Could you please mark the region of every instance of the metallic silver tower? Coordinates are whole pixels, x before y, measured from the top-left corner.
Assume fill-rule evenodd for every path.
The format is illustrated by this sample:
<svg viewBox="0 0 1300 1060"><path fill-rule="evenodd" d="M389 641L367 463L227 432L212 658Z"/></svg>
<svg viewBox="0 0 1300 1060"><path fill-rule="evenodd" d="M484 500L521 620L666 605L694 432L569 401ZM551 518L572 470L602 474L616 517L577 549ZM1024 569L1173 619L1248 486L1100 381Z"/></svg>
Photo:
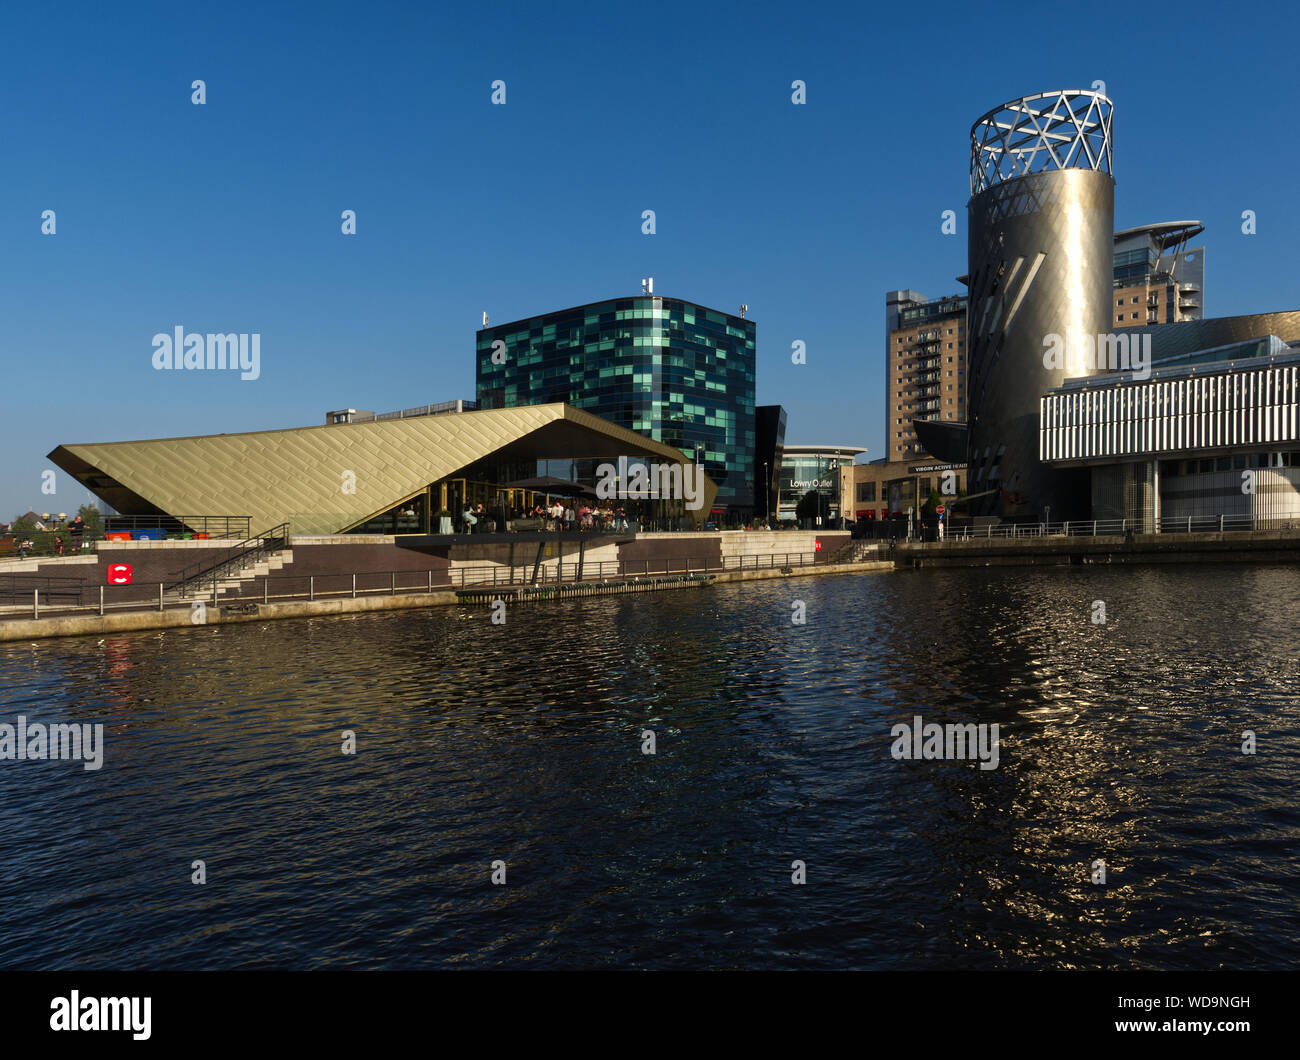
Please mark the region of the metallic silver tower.
<svg viewBox="0 0 1300 1060"><path fill-rule="evenodd" d="M1090 374L1095 369L1049 365L1047 337L1055 335L1067 343L1111 333L1113 257L1112 103L1096 92L1061 90L1012 100L982 116L971 129L971 199L969 203L969 283L968 338L969 492L996 491L971 503L975 513L1038 521L1050 513L1051 520L1086 517L1090 502L1087 475L1052 469L1040 463L1038 444L1039 398L1067 377Z"/></svg>

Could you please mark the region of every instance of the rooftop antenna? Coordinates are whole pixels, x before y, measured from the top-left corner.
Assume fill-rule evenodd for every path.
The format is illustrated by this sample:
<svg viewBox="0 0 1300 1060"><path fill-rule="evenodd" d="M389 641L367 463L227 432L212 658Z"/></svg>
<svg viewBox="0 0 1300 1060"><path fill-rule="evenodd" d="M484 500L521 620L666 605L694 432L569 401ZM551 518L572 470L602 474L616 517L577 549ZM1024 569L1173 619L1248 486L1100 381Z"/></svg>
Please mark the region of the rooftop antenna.
<svg viewBox="0 0 1300 1060"><path fill-rule="evenodd" d="M740 309L740 318L744 320L748 309L748 304L741 304Z"/></svg>
<svg viewBox="0 0 1300 1060"><path fill-rule="evenodd" d="M653 277L643 278L641 282L643 294L649 295L653 295Z"/></svg>
<svg viewBox="0 0 1300 1060"><path fill-rule="evenodd" d="M489 315L485 310L482 314L482 326L487 327L489 323Z"/></svg>

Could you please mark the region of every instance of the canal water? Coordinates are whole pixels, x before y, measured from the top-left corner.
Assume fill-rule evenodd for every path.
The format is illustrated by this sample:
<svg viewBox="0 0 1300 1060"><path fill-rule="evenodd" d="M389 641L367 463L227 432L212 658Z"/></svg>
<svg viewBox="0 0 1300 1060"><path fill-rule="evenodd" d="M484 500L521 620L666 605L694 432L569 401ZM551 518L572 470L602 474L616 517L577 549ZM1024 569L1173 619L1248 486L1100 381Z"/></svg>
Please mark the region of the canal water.
<svg viewBox="0 0 1300 1060"><path fill-rule="evenodd" d="M520 605L494 626L488 608L429 610L0 645L0 721L103 723L104 761L98 771L70 761L0 761L0 966L8 968L1283 968L1300 961L1300 652L1300 569L1288 566L948 570L792 579L662 593ZM999 762L895 759L892 725L923 723L999 725Z"/></svg>

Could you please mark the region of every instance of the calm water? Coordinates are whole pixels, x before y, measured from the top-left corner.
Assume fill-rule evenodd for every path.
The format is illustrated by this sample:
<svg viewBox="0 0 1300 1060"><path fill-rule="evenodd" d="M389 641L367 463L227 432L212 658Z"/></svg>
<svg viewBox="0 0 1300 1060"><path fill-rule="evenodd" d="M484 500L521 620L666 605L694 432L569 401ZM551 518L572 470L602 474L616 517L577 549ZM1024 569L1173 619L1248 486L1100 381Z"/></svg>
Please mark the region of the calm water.
<svg viewBox="0 0 1300 1060"><path fill-rule="evenodd" d="M425 611L0 646L0 720L105 722L106 762L97 774L71 762L0 762L0 966L33 968L438 967L1278 968L1300 961L1300 657L1300 568L1184 567L1164 569L965 570L834 577L523 606L493 627L487 609ZM1000 723L1001 767L983 772L970 762L892 760L889 726L917 714L928 720ZM1088 882L1095 858L1109 865L1106 887ZM491 861L507 862L507 886L491 886ZM342 730L357 732L357 756L340 754ZM658 754L641 754L641 729L657 733ZM1257 733L1259 754L1241 754L1242 730ZM807 863L808 884L791 885L792 860ZM193 859L206 860L207 884L190 883ZM807 625L792 625L792 600L807 602ZM1096 599L1106 601L1107 624L1089 621Z"/></svg>

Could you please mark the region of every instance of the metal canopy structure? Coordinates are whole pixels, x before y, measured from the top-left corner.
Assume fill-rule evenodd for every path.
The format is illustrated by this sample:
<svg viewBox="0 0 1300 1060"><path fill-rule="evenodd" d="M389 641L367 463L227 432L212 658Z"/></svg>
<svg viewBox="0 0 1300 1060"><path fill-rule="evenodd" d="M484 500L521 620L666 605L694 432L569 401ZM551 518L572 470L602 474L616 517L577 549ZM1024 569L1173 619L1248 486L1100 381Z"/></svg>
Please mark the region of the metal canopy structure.
<svg viewBox="0 0 1300 1060"><path fill-rule="evenodd" d="M972 125L970 176L972 196L1002 182L1037 172L1077 168L1112 173L1112 102L1101 93L1079 90L1057 90L1012 100L986 113Z"/></svg>
<svg viewBox="0 0 1300 1060"><path fill-rule="evenodd" d="M615 459L621 454L684 467L691 462L682 452L567 405L555 404L236 434L58 446L48 458L123 515L186 512L248 514L257 530L286 522L295 534L336 534L359 525L430 486L488 458L510 461L556 458ZM704 512L711 506L718 486L704 476Z"/></svg>

